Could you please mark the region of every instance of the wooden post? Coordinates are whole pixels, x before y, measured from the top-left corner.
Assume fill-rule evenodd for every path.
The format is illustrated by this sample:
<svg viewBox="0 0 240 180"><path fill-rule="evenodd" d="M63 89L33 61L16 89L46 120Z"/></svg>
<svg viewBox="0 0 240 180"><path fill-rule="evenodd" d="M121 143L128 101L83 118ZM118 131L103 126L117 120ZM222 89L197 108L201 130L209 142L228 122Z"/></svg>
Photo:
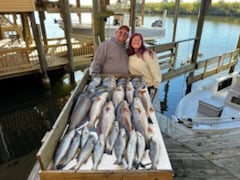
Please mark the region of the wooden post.
<svg viewBox="0 0 240 180"><path fill-rule="evenodd" d="M75 77L74 79L73 62L73 53L71 41L70 33L72 29L70 28L72 27L71 23L71 19L69 7L69 3L68 0L61 0L61 5L63 20L64 26L64 30L67 43L68 53L68 65L67 70L70 75L71 82L74 82Z"/></svg>
<svg viewBox="0 0 240 180"><path fill-rule="evenodd" d="M191 63L196 63L198 55L200 44L201 37L202 35L202 31L204 23L205 17L207 14L207 12L211 4L211 0L201 0L201 5L198 17L198 22L196 36L195 36L196 38L194 42L194 44L191 59ZM192 84L187 84L187 86L186 93L187 93L191 92L191 88ZM194 72L190 72L188 77L187 78L187 79L191 78L190 79L194 76Z"/></svg>
<svg viewBox="0 0 240 180"><path fill-rule="evenodd" d="M131 3L131 8L130 19L131 33L131 34L135 33L135 24L136 10L136 0L132 0Z"/></svg>
<svg viewBox="0 0 240 180"><path fill-rule="evenodd" d="M179 10L180 0L176 0L175 8L174 19L174 26L173 33L172 42L175 42L176 35L177 23Z"/></svg>
<svg viewBox="0 0 240 180"><path fill-rule="evenodd" d="M236 49L240 49L240 35L239 35L237 44ZM234 70L235 66L231 66L229 70L229 73L232 73ZM236 57L231 57L234 58L238 58L238 56L234 56ZM239 54L238 53L238 55L239 55Z"/></svg>
<svg viewBox="0 0 240 180"><path fill-rule="evenodd" d="M33 40L32 38L32 34L31 36L29 21L28 18L28 14L26 13L21 13L21 19L23 26L23 38L26 44L26 47L30 47L30 43L31 45Z"/></svg>
<svg viewBox="0 0 240 180"><path fill-rule="evenodd" d="M236 49L240 48L240 34L238 40L237 44Z"/></svg>
<svg viewBox="0 0 240 180"><path fill-rule="evenodd" d="M80 8L81 6L80 0L76 0L76 4L77 8ZM81 18L81 13L77 13L78 19L79 19L79 23L82 23Z"/></svg>
<svg viewBox="0 0 240 180"><path fill-rule="evenodd" d="M142 0L141 11L141 25L144 25L144 17L145 11L144 13L145 9L145 0Z"/></svg>
<svg viewBox="0 0 240 180"><path fill-rule="evenodd" d="M32 31L33 31L34 38L36 45L37 48L39 61L42 72L43 79L42 80L45 87L50 88L50 80L47 73L47 64L45 56L45 52L42 46L41 40L40 38L40 34L35 20L34 13L35 12L31 12L29 15L32 27Z"/></svg>
<svg viewBox="0 0 240 180"><path fill-rule="evenodd" d="M105 20L106 16L104 16L102 12L103 12L102 9L106 7L101 7L100 1L98 0L93 0L92 3L93 5L92 10L93 8L92 17L92 23L93 27L92 28L93 34L94 40L93 38L94 49L96 49L100 44L99 39L101 42L105 40Z"/></svg>
<svg viewBox="0 0 240 180"><path fill-rule="evenodd" d="M44 45L48 45L47 37L45 25L44 26L45 15L43 11L38 11L39 13L39 17L41 29L41 34L43 38Z"/></svg>
<svg viewBox="0 0 240 180"><path fill-rule="evenodd" d="M0 40L4 38L2 28L2 24L0 20ZM1 16L0 15L0 17L1 17Z"/></svg>

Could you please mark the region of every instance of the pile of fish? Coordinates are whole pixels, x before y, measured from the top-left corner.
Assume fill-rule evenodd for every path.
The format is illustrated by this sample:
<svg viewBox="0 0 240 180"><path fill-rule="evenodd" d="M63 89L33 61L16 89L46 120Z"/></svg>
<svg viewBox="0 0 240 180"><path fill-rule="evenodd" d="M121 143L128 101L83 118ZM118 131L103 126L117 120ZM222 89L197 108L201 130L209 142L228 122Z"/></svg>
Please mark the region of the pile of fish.
<svg viewBox="0 0 240 180"><path fill-rule="evenodd" d="M67 131L63 136L56 149L53 161L53 169L70 170L78 171L91 157L92 161L92 170L97 170L102 160L104 154L114 156L115 161L111 164L116 164L125 169L135 169L144 168L157 169L159 162L160 151L159 134L155 132L157 122L155 113L148 90L141 77L137 76L131 77L122 77L118 78L114 76L94 76L86 86L85 90L77 97L69 117L69 125ZM144 164L143 160L147 155L150 160L148 164Z"/></svg>

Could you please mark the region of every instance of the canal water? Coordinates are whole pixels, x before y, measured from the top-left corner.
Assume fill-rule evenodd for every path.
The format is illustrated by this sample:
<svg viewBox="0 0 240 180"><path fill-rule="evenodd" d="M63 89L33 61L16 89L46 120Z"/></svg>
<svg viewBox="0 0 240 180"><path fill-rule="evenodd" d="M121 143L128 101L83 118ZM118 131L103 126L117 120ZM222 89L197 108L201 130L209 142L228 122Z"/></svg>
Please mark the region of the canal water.
<svg viewBox="0 0 240 180"><path fill-rule="evenodd" d="M70 82L69 75L62 72L56 71L49 74L51 81L52 89L45 89L42 84L40 75L36 75L6 80L1 80L0 97L1 97L0 106L0 179L26 179L36 160L35 156L37 151L41 145L41 141L46 131L50 130L59 113L67 100L71 91L76 85ZM207 17L204 26L200 47L201 56L199 60L211 57L230 51L236 47L237 42L240 32L240 18ZM177 104L184 95L185 89L185 79L188 74L184 74L167 82L162 82L159 88L159 95L161 102L161 112L167 116L174 114ZM195 37L197 22L197 17L193 16L187 16L178 18L178 24L177 28L176 41L179 41ZM63 31L54 23L54 19L58 19L58 15L47 15L46 24L48 37L63 37ZM191 55L193 41L188 41L180 44L177 60L177 67ZM173 21L173 17L167 17L165 22L166 32L165 38L156 40L158 44L172 41ZM161 16L145 16L145 25L149 27L154 20L161 18ZM75 73L75 82L81 79L82 73L83 72L79 71Z"/></svg>

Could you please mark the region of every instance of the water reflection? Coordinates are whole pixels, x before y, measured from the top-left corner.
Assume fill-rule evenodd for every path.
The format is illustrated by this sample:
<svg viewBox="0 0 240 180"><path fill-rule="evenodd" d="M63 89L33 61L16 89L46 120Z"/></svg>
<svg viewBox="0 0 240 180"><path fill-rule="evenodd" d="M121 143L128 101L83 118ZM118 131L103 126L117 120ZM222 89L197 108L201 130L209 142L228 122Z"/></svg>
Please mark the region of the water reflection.
<svg viewBox="0 0 240 180"><path fill-rule="evenodd" d="M169 81L168 81L162 86L164 86L164 90L163 93L164 91L164 96L162 101L160 101L161 113L163 113L167 111L168 109L168 103L167 105L168 99L168 95L169 85Z"/></svg>
<svg viewBox="0 0 240 180"><path fill-rule="evenodd" d="M24 77L11 79L1 82L2 86L0 96L1 96L0 111L0 164L22 156L41 146L41 141L46 131L50 130L57 117L67 100L71 91L75 86L76 83L71 83L67 74L65 75L61 72L53 72L49 74L51 81L51 89L45 89L41 82L41 77ZM82 77L82 72L76 72L76 82Z"/></svg>

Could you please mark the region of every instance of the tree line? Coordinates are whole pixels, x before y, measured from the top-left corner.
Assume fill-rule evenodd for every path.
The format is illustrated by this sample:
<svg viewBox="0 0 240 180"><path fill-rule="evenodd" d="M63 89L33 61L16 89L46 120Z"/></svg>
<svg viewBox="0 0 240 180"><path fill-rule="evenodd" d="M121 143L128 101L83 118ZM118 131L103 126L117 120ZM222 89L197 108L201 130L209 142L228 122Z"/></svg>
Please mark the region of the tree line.
<svg viewBox="0 0 240 180"><path fill-rule="evenodd" d="M219 1L221 2L212 3L210 9L209 7L208 15L213 16L229 16L240 17L240 3L238 2L227 2ZM145 13L148 14L159 14L159 12L162 13L166 8L169 15L170 14L174 14L175 8L175 2L161 2L157 3L146 3L145 6ZM200 2L189 3L185 3L181 2L179 8L179 15L197 15L199 11L200 3Z"/></svg>

